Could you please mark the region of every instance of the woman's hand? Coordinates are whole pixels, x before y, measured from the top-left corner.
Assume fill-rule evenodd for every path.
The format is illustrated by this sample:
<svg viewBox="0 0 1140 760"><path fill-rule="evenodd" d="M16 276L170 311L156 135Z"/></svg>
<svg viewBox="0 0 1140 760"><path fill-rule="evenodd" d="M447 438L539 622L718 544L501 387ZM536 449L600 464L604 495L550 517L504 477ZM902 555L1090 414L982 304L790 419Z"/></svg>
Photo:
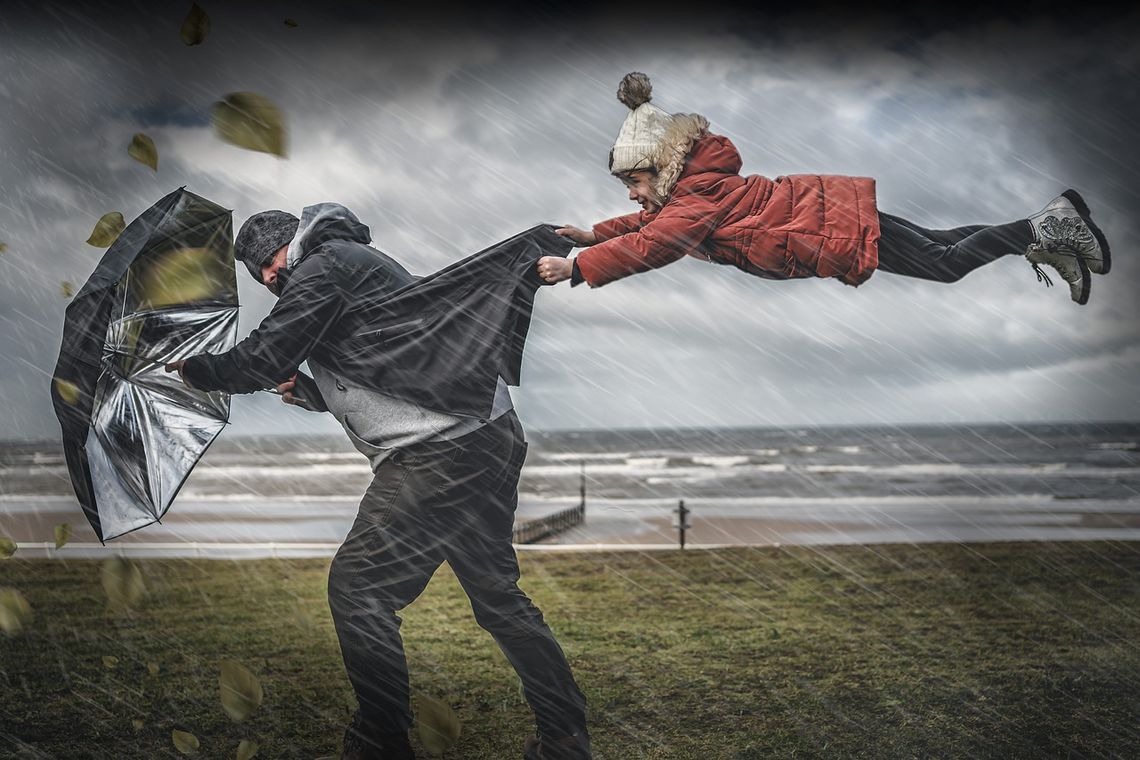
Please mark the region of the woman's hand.
<svg viewBox="0 0 1140 760"><path fill-rule="evenodd" d="M545 256L539 259L537 265L538 274L543 281L548 284L554 284L568 279L572 276L573 268L573 264L572 260L556 257Z"/></svg>
<svg viewBox="0 0 1140 760"><path fill-rule="evenodd" d="M570 238L578 246L589 246L597 243L596 236L592 230L583 230L570 225L566 225L555 230L556 234Z"/></svg>

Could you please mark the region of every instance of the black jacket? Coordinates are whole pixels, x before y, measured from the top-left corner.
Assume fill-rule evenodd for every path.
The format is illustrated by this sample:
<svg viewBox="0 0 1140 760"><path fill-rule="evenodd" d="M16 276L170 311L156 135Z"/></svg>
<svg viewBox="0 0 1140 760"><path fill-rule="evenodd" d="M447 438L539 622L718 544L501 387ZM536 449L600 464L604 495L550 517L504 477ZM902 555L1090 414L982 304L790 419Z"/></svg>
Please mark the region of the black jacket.
<svg viewBox="0 0 1140 760"><path fill-rule="evenodd" d="M308 235L298 264L279 273L280 299L259 327L227 353L189 357L182 374L194 388L244 393L275 387L294 373L308 357L360 385L445 413L484 418L490 414L498 376L518 386L524 344L530 321L534 293L541 284L535 268L539 256L566 256L573 243L554 233L552 225L539 225L424 278L416 278L389 256L367 245L370 240L368 227L342 218L323 225ZM313 384L304 393L316 392Z"/></svg>

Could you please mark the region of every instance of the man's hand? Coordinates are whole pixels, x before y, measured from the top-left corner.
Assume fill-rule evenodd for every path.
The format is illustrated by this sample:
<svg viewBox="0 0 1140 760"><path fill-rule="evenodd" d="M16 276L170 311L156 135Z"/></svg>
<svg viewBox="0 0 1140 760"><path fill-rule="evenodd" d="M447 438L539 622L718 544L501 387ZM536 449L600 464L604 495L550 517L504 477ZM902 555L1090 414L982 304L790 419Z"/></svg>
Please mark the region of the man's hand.
<svg viewBox="0 0 1140 760"><path fill-rule="evenodd" d="M583 230L570 225L566 225L555 229L556 234L570 238L578 246L589 246L597 243L596 236L592 230Z"/></svg>
<svg viewBox="0 0 1140 760"><path fill-rule="evenodd" d="M183 368L185 364L185 360L178 360L165 365L165 371L169 373L172 372L177 372L181 381L185 384L187 383L183 374Z"/></svg>
<svg viewBox="0 0 1140 760"><path fill-rule="evenodd" d="M553 284L568 279L572 276L573 268L573 261L562 258L546 256L539 259L537 265L537 270L540 277L546 284Z"/></svg>
<svg viewBox="0 0 1140 760"><path fill-rule="evenodd" d="M305 406L305 401L294 395L293 390L295 388L297 375L295 372L289 379L276 386L276 392L281 395L283 403L292 405Z"/></svg>

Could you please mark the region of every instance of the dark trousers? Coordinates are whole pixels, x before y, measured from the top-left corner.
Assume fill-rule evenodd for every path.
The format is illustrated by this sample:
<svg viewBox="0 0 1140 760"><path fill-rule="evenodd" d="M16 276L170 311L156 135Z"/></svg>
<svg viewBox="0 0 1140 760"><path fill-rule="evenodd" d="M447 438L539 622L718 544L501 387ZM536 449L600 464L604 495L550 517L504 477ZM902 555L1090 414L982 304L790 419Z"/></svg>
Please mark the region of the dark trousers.
<svg viewBox="0 0 1140 760"><path fill-rule="evenodd" d="M1034 242L1032 228L1027 219L1000 225L974 225L945 230L934 230L923 228L903 218L879 212L881 235L879 243L879 270L907 276L943 282L955 282L973 270L1010 253L1024 254L1028 246Z"/></svg>
<svg viewBox="0 0 1140 760"><path fill-rule="evenodd" d="M477 622L491 634L522 680L524 695L535 713L539 732L555 737L578 733L586 747L585 700L575 682L563 652L536 606L518 586L519 570L511 540L519 477L527 447L520 421L512 410L479 430L453 441L412 446L399 451L381 464L361 503L358 517L331 564L328 587L330 605L348 675L358 698L363 730L379 735L406 732L410 726L409 676L396 613L418 597L440 564L447 560L468 596Z"/></svg>

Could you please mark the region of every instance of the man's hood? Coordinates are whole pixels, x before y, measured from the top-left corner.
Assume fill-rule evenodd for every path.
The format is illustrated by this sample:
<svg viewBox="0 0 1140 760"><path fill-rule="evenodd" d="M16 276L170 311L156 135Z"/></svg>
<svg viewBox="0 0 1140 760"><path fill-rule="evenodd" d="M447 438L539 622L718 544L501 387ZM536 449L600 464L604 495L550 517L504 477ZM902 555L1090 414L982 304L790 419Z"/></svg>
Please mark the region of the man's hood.
<svg viewBox="0 0 1140 760"><path fill-rule="evenodd" d="M286 262L286 269L291 269L313 250L322 244L331 240L347 240L368 245L371 241L369 228L360 222L352 212L342 205L334 203L321 203L306 207L301 216L296 235L289 244Z"/></svg>

